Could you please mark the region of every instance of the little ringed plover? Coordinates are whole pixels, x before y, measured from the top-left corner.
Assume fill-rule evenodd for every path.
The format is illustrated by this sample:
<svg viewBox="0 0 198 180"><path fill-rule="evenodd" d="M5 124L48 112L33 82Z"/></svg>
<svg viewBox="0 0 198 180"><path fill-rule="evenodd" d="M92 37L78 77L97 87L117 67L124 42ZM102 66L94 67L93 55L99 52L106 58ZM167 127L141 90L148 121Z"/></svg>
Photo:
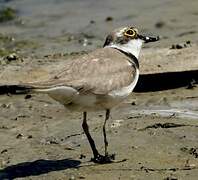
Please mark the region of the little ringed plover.
<svg viewBox="0 0 198 180"><path fill-rule="evenodd" d="M15 85L0 85L0 93L42 93L46 93L52 98L64 105L67 108L71 110L83 112L83 119L82 126L91 147L93 154L92 160L96 163L108 163L114 160L114 155L109 155L107 149L108 144L105 127L110 115L110 109L119 104L130 95L138 81L139 73L139 65L138 60L140 51L143 43L158 41L160 37L150 37L141 35L135 27L131 26L127 26L116 29L108 35L104 44L103 48L97 49L90 53L78 58L77 59L65 62L63 71L47 81L43 82L27 83L23 84L23 83ZM104 155L100 154L97 149L95 143L90 134L87 122L87 111L106 110L105 120L103 126L104 143L105 145Z"/></svg>

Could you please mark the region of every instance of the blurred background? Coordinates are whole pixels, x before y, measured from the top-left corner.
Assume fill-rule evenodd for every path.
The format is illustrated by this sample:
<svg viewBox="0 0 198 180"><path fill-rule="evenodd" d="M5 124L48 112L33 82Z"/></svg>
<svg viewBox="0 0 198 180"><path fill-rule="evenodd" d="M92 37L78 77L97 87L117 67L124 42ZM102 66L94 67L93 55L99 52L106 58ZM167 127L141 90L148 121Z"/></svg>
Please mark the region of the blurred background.
<svg viewBox="0 0 198 180"><path fill-rule="evenodd" d="M127 25L137 26L142 33L156 35L160 35L163 40L159 43L152 44L152 47L158 46L163 47L171 47L173 43L179 43L187 41L196 42L198 41L198 0L137 0L139 1L131 0L45 0L0 0L0 54L6 54L8 50L10 51L17 51L20 53L42 55L54 53L67 53L71 52L91 50L102 46L106 35L114 28Z"/></svg>

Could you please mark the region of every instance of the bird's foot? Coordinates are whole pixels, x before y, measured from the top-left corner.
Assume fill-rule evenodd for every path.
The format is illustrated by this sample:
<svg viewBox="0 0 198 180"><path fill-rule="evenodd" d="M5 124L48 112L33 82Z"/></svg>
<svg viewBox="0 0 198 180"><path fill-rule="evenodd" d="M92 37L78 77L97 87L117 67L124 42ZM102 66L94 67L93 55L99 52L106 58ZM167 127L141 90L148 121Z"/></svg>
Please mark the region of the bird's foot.
<svg viewBox="0 0 198 180"><path fill-rule="evenodd" d="M108 154L104 156L99 154L98 155L91 159L91 161L95 162L93 163L103 164L112 163L115 159L115 154L108 155Z"/></svg>

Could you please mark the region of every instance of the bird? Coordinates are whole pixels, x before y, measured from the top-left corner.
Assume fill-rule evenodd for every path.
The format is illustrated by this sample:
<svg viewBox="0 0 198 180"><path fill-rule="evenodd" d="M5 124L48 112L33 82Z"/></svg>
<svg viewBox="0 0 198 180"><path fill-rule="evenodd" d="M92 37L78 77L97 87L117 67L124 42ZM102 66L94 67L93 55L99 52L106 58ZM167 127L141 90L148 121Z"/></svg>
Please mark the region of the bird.
<svg viewBox="0 0 198 180"><path fill-rule="evenodd" d="M43 81L13 84L0 84L0 94L4 94L9 93L13 94L42 93L47 94L52 98L65 106L68 110L82 112L82 127L90 145L93 155L91 159L94 163L104 164L113 162L115 159L115 154L108 154L108 143L106 129L106 124L110 117L110 110L125 100L132 92L138 81L139 75L139 56L143 43L155 42L159 40L159 36L153 37L140 34L135 26L125 26L113 30L113 31L108 34L104 43L103 47L92 51L85 55L76 58L76 59L65 62L61 71L47 80ZM98 110L105 110L105 117L102 130L103 130L104 146L104 156L97 150L96 145L90 133L87 121L87 112Z"/></svg>

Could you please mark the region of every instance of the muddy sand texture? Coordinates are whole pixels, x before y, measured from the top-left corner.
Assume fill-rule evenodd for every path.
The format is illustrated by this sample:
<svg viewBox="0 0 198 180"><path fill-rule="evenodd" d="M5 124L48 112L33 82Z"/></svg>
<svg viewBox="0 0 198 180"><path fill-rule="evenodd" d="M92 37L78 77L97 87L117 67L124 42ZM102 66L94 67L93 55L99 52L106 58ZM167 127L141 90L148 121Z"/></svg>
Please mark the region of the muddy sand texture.
<svg viewBox="0 0 198 180"><path fill-rule="evenodd" d="M12 96L0 95L0 180L13 179L35 180L40 179L48 180L73 179L128 179L141 180L150 179L179 180L184 179L197 180L198 172L198 144L197 140L198 134L198 111L197 64L197 41L198 26L197 21L198 13L197 9L198 1L193 0L185 1L177 0L171 1L167 0L133 1L126 0L120 1L108 0L104 1L65 1L31 0L27 1L11 0L0 0L0 13L4 20L0 25L0 83L13 83L24 81L44 80L61 68L65 61L76 57L98 47L102 47L106 33L117 27L128 24L137 26L141 33L161 36L160 42L145 45L140 58L141 75L135 91L123 104L112 110L112 116L108 123L107 132L109 143L109 153L115 153L117 160L127 160L120 163L101 165L95 165L89 161L92 155L89 145L81 127L82 119L81 113L69 113L64 107L47 96L37 94ZM100 152L104 151L102 132L102 126L104 119L104 112L88 113L90 130ZM5 20L4 14L9 8L15 13ZM186 47L185 43L190 41L192 43ZM72 52L84 51L78 54ZM155 63L150 63L151 59Z"/></svg>
<svg viewBox="0 0 198 180"><path fill-rule="evenodd" d="M48 97L44 95L34 94L30 96L22 95L13 96L3 95L0 96L0 135L1 139L0 144L0 179L91 179L123 179L197 179L198 171L198 144L197 140L198 134L197 127L198 111L197 107L198 103L198 90L195 84L192 88L183 87L176 89L162 91L139 93L134 93L122 104L118 107L112 110L112 116L108 123L107 130L109 142L109 152L116 154L116 159L121 160L126 159L125 162L101 165L94 164L89 161L92 155L88 142L81 128L82 118L80 113L70 113L61 105ZM47 78L49 74L62 65L69 58L73 58L77 55L59 58L56 60L51 56L40 59L17 61L17 60L1 66L1 82L19 82L19 80L36 80L41 76ZM175 59L179 59L188 52L190 56L189 59L198 58L195 50L198 46L194 45L188 49L175 50L171 50L167 48L155 50L149 49L143 50L141 58L143 62L152 57L154 61L158 62L160 56L162 61L166 61L167 56L162 56L163 53L170 54L170 58ZM97 144L99 151L103 152L102 126L104 118L104 112L88 113L90 130ZM147 72L147 68L142 63L142 75ZM158 71L163 71L160 67L158 67Z"/></svg>

